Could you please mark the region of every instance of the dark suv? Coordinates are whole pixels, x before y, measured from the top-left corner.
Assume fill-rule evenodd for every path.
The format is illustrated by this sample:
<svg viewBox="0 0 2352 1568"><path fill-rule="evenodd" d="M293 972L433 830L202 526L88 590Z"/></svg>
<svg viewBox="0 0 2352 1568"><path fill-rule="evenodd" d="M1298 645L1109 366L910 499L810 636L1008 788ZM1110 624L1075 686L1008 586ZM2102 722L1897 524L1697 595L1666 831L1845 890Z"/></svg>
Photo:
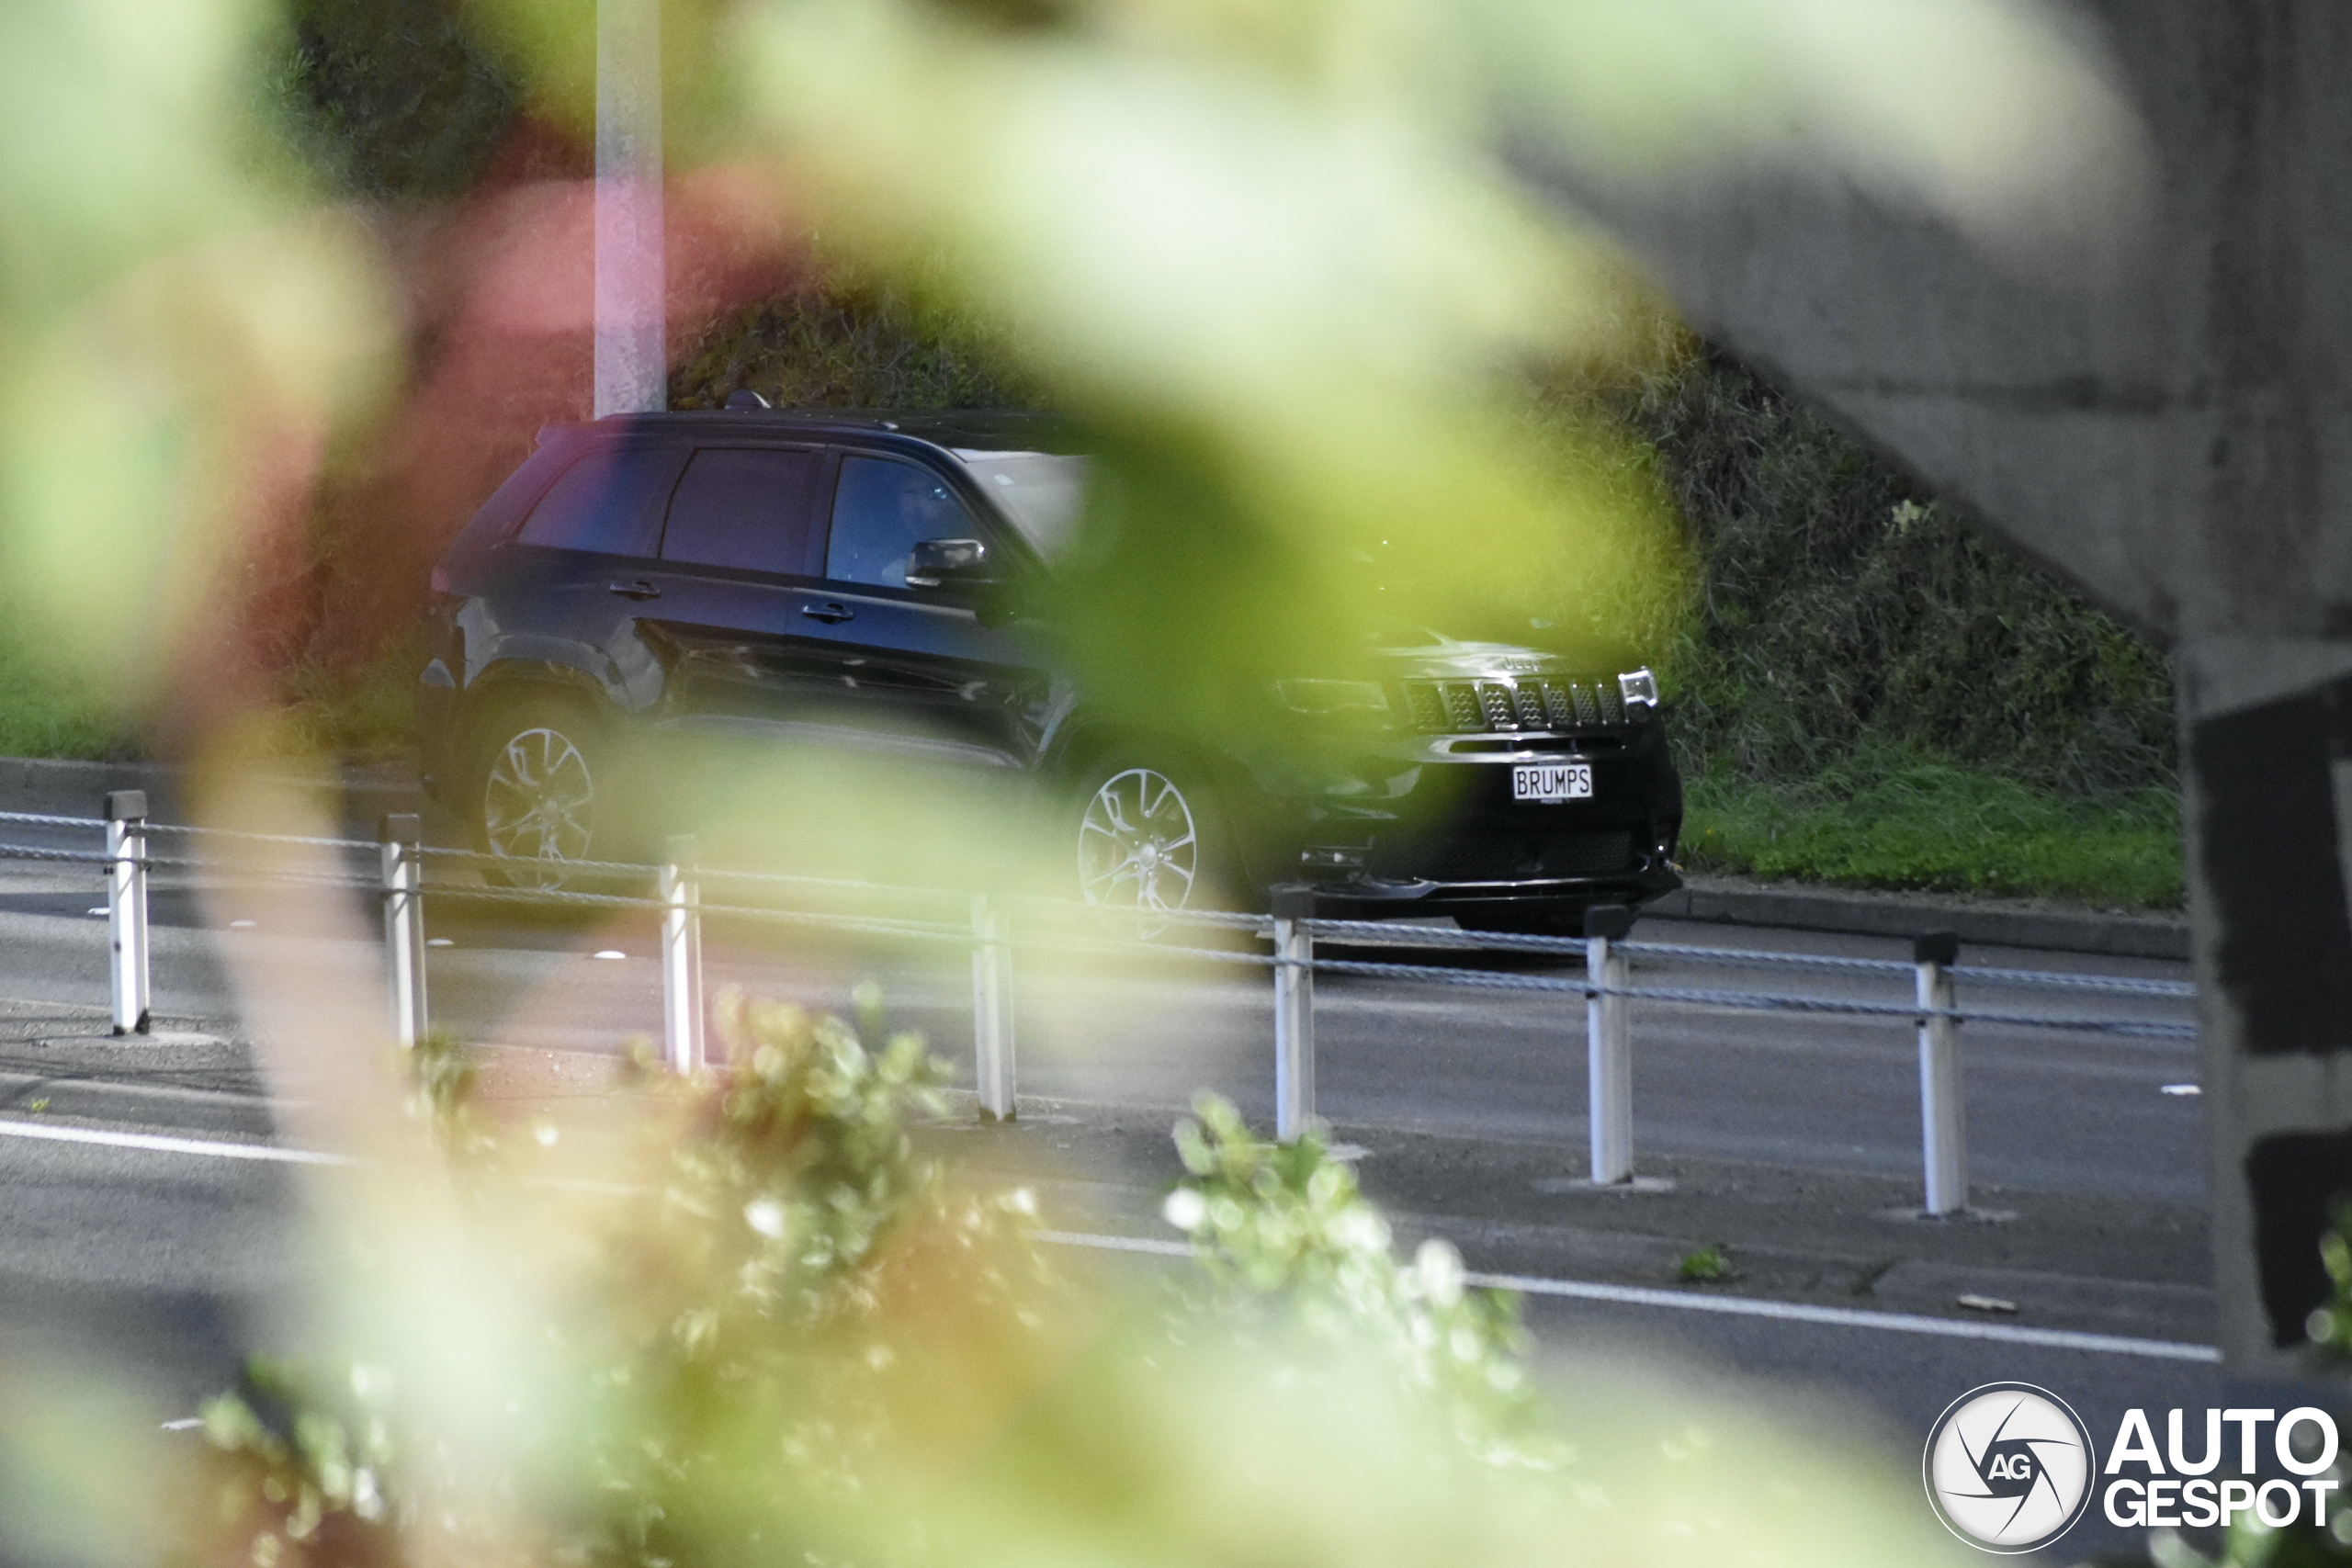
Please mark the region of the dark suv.
<svg viewBox="0 0 2352 1568"><path fill-rule="evenodd" d="M644 859L650 816L685 774L696 735L939 775L983 793L1009 782L1052 842L1063 888L1095 903L1150 910L1252 897L1273 883L1311 883L1326 915L1447 912L1474 929L1544 929L1600 902L1641 901L1673 888L1681 800L1648 671L1580 671L1534 650L1394 627L1369 656L1374 679L1275 678L1248 682L1230 744L1167 733L1130 717L1138 705L1095 701L1055 651L1053 564L1079 520L1088 462L1071 429L1042 415L798 413L733 408L553 427L449 547L434 573L434 652L421 677L425 783L517 883L560 885L574 861Z"/></svg>

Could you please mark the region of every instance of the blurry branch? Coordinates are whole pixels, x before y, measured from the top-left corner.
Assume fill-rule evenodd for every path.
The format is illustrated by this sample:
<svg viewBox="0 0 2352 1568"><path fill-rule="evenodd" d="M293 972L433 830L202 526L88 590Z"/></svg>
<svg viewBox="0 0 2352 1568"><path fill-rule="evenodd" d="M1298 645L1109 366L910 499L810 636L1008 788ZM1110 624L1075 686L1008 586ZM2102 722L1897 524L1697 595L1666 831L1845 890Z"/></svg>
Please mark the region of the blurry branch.
<svg viewBox="0 0 2352 1568"><path fill-rule="evenodd" d="M1460 1253L1440 1238L1423 1242L1409 1266L1393 1260L1390 1228L1375 1206L1360 1195L1351 1168L1333 1158L1318 1129L1288 1145L1256 1139L1228 1101L1205 1094L1176 1132L1176 1147L1191 1178L1166 1200L1165 1216L1194 1240L1198 1265L1222 1291L1194 1302L1224 1313L1270 1304L1312 1340L1342 1346L1369 1339L1397 1367L1410 1390L1429 1402L1428 1415L1485 1462L1551 1471L1566 1462L1570 1452L1545 1426L1522 1362L1532 1346L1520 1323L1517 1299L1506 1292L1465 1287Z"/></svg>
<svg viewBox="0 0 2352 1568"><path fill-rule="evenodd" d="M542 1303L541 1348L476 1340L478 1325L402 1321L450 1279L395 1280L385 1269L426 1249L349 1236L337 1290L381 1304L338 1320L366 1331L359 1350L298 1368L256 1363L243 1388L206 1407L207 1457L184 1495L182 1561L298 1568L447 1561L673 1565L770 1561L877 1564L1280 1561L1552 1562L1566 1543L1599 1561L1677 1564L1742 1548L1833 1563L1934 1555L1922 1512L1893 1513L1845 1470L1781 1438L1771 1475L1756 1478L1736 1418L1620 1417L1606 1450L1572 1449L1530 1390L1515 1301L1464 1286L1460 1258L1436 1242L1399 1267L1384 1222L1316 1137L1285 1147L1253 1139L1227 1105L1205 1099L1177 1137L1190 1178L1167 1206L1196 1240L1202 1269L1126 1304L1049 1258L1028 1190L976 1194L915 1147L914 1124L939 1116L942 1068L910 1034L869 1050L867 1031L730 991L718 1008L735 1066L685 1083L653 1075L605 1117L500 1129L472 1100L465 1053L439 1040L420 1055L413 1109L458 1161L469 1195L444 1258L466 1258L507 1301Z"/></svg>
<svg viewBox="0 0 2352 1568"><path fill-rule="evenodd" d="M1584 179L1636 197L1682 187L1704 191L1760 174L1849 182L1887 204L1922 210L1997 256L2040 268L2104 269L2146 239L2155 192L2153 149L2098 41L2074 14L2025 0L1589 0L1570 7L1526 0L1478 0L1470 27L1498 91L1497 108L1537 163L1576 169Z"/></svg>
<svg viewBox="0 0 2352 1568"><path fill-rule="evenodd" d="M1376 1219L1318 1152L1257 1145L1220 1112L1188 1145L1222 1330L1267 1304L1246 1350L1085 1296L1046 1263L1024 1195L963 1192L910 1144L941 1078L918 1043L737 998L725 1010L736 1068L690 1085L650 1084L625 1129L550 1125L522 1139L464 1121L466 1069L436 1043L419 1098L463 1159L456 1176L349 1053L370 1034L371 976L278 953L237 975L299 1136L378 1163L319 1183L328 1338L358 1346L334 1376L267 1378L208 1416L217 1449L192 1547L220 1562L876 1562L1552 1561L1568 1540L1595 1561L1684 1562L1712 1554L1915 1561L1939 1549L1845 1467L1787 1452L1763 1475L1712 1424L1585 1460L1563 1490L1516 1376L1514 1319L1436 1249L1399 1270ZM1494 146L1532 125L1561 158L1626 179L1763 162L1854 175L2001 243L2064 213L2084 173L2050 147L2124 164L2131 132L2086 53L2035 12L1995 0L1636 4L1316 6L679 0L664 41L685 149L760 171L707 182L708 243L754 276L786 220L899 277L936 257L945 302L1001 326L1050 398L1097 425L1139 503L1092 517L1096 621L1078 639L1095 660L1321 672L1372 609L1332 589L1331 564L1383 544L1407 567L1393 611L1457 624L1495 599L1498 570L1548 576L1566 648L1599 660L1662 645L1686 603L1688 556L1670 510L1606 434L1561 460L1531 452L1499 386L1531 361L1609 361L1659 340L1659 306L1608 246L1527 193ZM0 10L0 558L66 655L181 726L206 818L299 833L324 829L317 805L225 772L270 691L239 586L307 557L312 510L341 434L382 414L407 324L378 232L357 214L310 212L260 130L250 69L272 30L258 3L36 0ZM452 312L440 430L511 389L507 331L582 328L578 191L503 209L480 313ZM567 0L478 0L520 103L580 127L590 7ZM361 950L356 912L322 897L280 908L289 927ZM1203 685L1169 722L1216 722L1223 693Z"/></svg>

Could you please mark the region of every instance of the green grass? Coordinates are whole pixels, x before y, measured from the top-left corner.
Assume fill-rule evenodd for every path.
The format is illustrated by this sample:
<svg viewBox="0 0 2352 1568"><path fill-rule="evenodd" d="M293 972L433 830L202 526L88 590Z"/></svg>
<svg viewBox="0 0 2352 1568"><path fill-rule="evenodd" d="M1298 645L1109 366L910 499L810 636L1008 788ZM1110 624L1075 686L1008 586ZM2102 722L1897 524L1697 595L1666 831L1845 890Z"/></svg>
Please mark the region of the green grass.
<svg viewBox="0 0 2352 1568"><path fill-rule="evenodd" d="M308 661L288 673L282 684L277 742L290 752L318 753L360 763L405 757L414 752L414 679L424 661L420 631L391 639L368 664L339 673ZM141 726L95 683L77 678L18 642L0 634L0 756L104 761L138 760L146 754L140 739Z"/></svg>
<svg viewBox="0 0 2352 1568"><path fill-rule="evenodd" d="M1720 1246L1709 1246L1691 1252L1679 1260L1677 1278L1685 1282L1722 1282L1736 1277Z"/></svg>
<svg viewBox="0 0 2352 1568"><path fill-rule="evenodd" d="M8 637L0 636L0 756L116 761L137 757L139 750L131 729L100 689L66 672Z"/></svg>
<svg viewBox="0 0 2352 1568"><path fill-rule="evenodd" d="M1690 778L1681 858L1687 868L1871 888L2033 897L2120 908L2177 909L2183 894L2177 797L2158 784L2116 791L2100 797L2065 796L1989 767L1866 745L1849 758L1799 783L1762 783L1719 772Z"/></svg>

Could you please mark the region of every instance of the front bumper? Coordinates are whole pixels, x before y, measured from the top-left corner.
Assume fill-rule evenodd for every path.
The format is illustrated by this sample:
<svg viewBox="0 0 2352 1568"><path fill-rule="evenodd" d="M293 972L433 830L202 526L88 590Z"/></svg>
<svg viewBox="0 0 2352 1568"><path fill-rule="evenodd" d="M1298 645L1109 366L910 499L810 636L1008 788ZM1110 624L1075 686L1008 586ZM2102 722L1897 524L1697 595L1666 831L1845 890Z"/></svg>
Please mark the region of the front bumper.
<svg viewBox="0 0 2352 1568"><path fill-rule="evenodd" d="M1252 875L1262 885L1304 882L1317 890L1318 907L1334 916L1366 918L1422 912L1566 915L1599 903L1644 903L1682 886L1673 863L1682 816L1681 789L1660 726L1649 721L1605 736L1477 738L1476 750L1455 750L1460 738L1411 738L1312 778L1259 779L1259 797L1271 807L1250 855ZM1589 763L1594 784L1591 798L1544 804L1513 799L1512 770L1529 761Z"/></svg>

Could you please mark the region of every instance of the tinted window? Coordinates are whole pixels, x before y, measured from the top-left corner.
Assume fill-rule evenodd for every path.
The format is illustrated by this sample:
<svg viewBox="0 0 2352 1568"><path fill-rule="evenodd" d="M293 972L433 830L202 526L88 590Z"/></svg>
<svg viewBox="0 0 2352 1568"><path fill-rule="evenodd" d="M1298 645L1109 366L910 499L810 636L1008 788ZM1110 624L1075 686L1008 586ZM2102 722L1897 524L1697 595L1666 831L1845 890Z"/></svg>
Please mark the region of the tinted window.
<svg viewBox="0 0 2352 1568"><path fill-rule="evenodd" d="M889 459L847 455L842 461L831 526L825 574L831 580L903 589L912 544L924 539L977 536L974 524L941 478L918 465Z"/></svg>
<svg viewBox="0 0 2352 1568"><path fill-rule="evenodd" d="M815 455L813 451L741 448L709 448L695 452L671 502L662 550L664 560L794 575L806 570L805 491Z"/></svg>
<svg viewBox="0 0 2352 1568"><path fill-rule="evenodd" d="M625 555L651 555L660 518L660 494L675 470L676 453L654 448L605 449L588 453L559 478L523 525L517 538L524 544Z"/></svg>

